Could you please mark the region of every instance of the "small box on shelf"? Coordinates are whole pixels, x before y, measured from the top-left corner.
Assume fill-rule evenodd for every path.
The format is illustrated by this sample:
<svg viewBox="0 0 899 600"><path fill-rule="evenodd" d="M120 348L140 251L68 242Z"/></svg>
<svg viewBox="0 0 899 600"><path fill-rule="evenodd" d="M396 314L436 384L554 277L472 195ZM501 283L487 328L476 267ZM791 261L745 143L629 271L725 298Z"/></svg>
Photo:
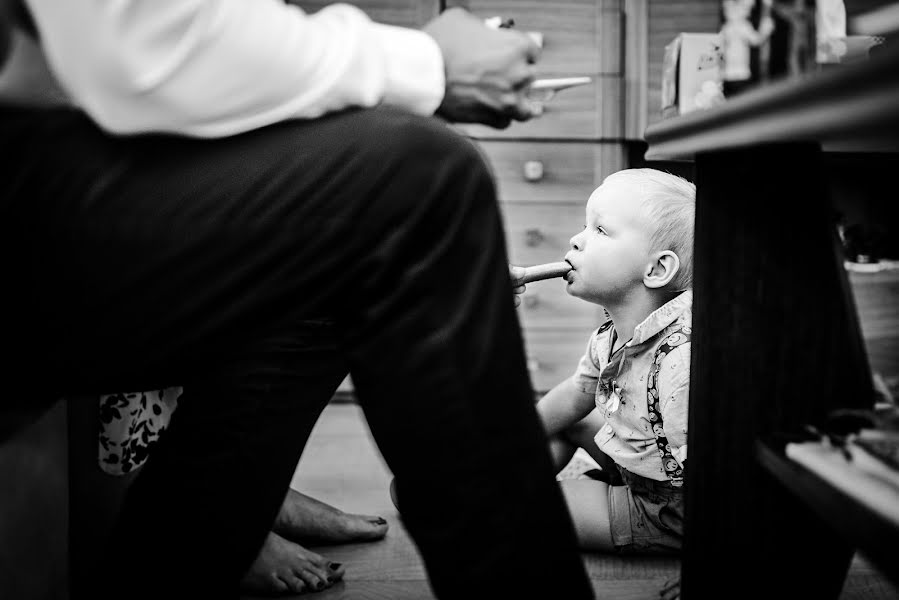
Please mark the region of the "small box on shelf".
<svg viewBox="0 0 899 600"><path fill-rule="evenodd" d="M715 106L725 99L722 93L720 75L721 47L720 36L715 33L693 33L685 32L680 34L666 46L663 67L661 98L662 117L669 117Z"/></svg>

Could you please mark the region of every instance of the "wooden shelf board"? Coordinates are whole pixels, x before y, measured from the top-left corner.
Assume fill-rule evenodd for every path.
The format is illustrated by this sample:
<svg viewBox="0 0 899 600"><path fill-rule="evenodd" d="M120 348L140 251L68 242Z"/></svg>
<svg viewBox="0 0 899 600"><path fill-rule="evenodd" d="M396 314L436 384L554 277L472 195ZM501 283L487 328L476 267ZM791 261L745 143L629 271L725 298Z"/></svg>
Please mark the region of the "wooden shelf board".
<svg viewBox="0 0 899 600"><path fill-rule="evenodd" d="M899 526L891 520L884 517L867 505L854 499L802 465L786 457L782 450L767 442L756 441L756 457L760 465L788 490L805 503L838 533L853 545L894 583L899 584L899 564L895 559L895 549L899 543Z"/></svg>
<svg viewBox="0 0 899 600"><path fill-rule="evenodd" d="M644 133L648 146L646 160L692 160L696 153L743 148L759 144L805 141L821 143L825 150L847 152L899 152L899 45L894 44L863 62L809 75L800 79L781 81L748 91L729 99L718 107L667 119L649 126Z"/></svg>

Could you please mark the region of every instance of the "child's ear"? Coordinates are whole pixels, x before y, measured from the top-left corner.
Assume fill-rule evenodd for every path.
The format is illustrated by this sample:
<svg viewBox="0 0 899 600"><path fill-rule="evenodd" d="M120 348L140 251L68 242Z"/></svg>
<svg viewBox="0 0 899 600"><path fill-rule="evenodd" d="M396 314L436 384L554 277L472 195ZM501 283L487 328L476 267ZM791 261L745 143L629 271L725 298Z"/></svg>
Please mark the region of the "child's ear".
<svg viewBox="0 0 899 600"><path fill-rule="evenodd" d="M680 263L678 256L673 252L669 250L659 252L655 257L655 260L647 265L643 279L644 285L651 289L661 289L669 283L679 271Z"/></svg>

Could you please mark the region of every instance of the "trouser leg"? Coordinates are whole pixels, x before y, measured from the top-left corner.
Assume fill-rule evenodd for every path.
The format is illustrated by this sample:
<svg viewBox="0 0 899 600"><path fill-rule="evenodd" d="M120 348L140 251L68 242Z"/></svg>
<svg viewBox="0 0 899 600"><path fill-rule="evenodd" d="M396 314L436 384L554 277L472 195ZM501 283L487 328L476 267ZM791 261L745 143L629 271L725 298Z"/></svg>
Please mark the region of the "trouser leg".
<svg viewBox="0 0 899 600"><path fill-rule="evenodd" d="M108 570L94 580L113 596L159 598L177 582L181 593L234 594L236 581L254 558L281 505L300 456L317 419L347 371L334 342L333 327L325 322L304 322L297 324L284 323L258 343L245 346L244 355L208 377L188 380L169 427L129 491L104 564ZM155 574L135 591L133 582L149 568Z"/></svg>
<svg viewBox="0 0 899 600"><path fill-rule="evenodd" d="M511 299L504 242L492 181L474 147L436 122L389 111L361 111L309 122L289 123L222 140L187 140L168 136L110 139L79 120L61 118L40 147L40 159L16 156L26 174L6 190L13 200L4 207L22 223L16 238L28 257L20 270L23 314L47 344L27 345L64 386L121 390L193 380L197 410L229 416L256 409L257 419L291 421L253 394L252 364L269 365L272 359L263 349L278 329L325 311L337 321L340 343L374 434L400 484L409 528L421 551L435 590L442 596L468 596L474 589L511 588L499 579L534 560L534 540L547 549L539 558L541 575L510 583L523 589L590 595L569 519L552 474L525 367L520 330ZM216 492L217 477L235 458L209 453L209 463L198 464L184 488L197 508L204 497L227 504L206 525L242 511L272 515L271 500L259 500L250 508ZM231 476L234 486L278 489L260 499L284 494L288 459L263 482L250 469ZM246 564L248 553L232 548L221 566ZM247 465L262 455L261 446L245 444ZM251 419L245 433L252 438L269 430ZM174 545L187 534L172 525L164 531ZM185 523L194 512L187 507L170 522ZM247 528L265 534L261 517ZM182 510L183 499L172 498L172 510ZM273 397L270 388L259 387L259 397ZM497 479L495 465L503 464L504 478ZM5 119L5 134L17 128ZM65 289L65 298L46 293Z"/></svg>

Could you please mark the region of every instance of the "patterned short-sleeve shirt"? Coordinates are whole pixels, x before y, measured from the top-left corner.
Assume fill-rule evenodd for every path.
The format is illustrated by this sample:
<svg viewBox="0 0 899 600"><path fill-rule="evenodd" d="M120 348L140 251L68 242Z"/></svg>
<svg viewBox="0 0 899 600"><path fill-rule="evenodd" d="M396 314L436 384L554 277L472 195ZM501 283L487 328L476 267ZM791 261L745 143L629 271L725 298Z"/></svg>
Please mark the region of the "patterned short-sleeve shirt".
<svg viewBox="0 0 899 600"><path fill-rule="evenodd" d="M616 335L613 323L608 320L592 334L574 375L574 382L583 392L594 394L597 409L605 423L595 437L598 447L622 467L633 473L651 479L663 481L668 479L660 457L647 406L647 379L656 349L677 329L684 328L688 331L692 325L692 291L685 291L655 311L636 327L630 340L612 355L611 351ZM657 383L664 428L674 458L683 466L687 453L687 428L690 362L690 342L676 347L662 359Z"/></svg>

